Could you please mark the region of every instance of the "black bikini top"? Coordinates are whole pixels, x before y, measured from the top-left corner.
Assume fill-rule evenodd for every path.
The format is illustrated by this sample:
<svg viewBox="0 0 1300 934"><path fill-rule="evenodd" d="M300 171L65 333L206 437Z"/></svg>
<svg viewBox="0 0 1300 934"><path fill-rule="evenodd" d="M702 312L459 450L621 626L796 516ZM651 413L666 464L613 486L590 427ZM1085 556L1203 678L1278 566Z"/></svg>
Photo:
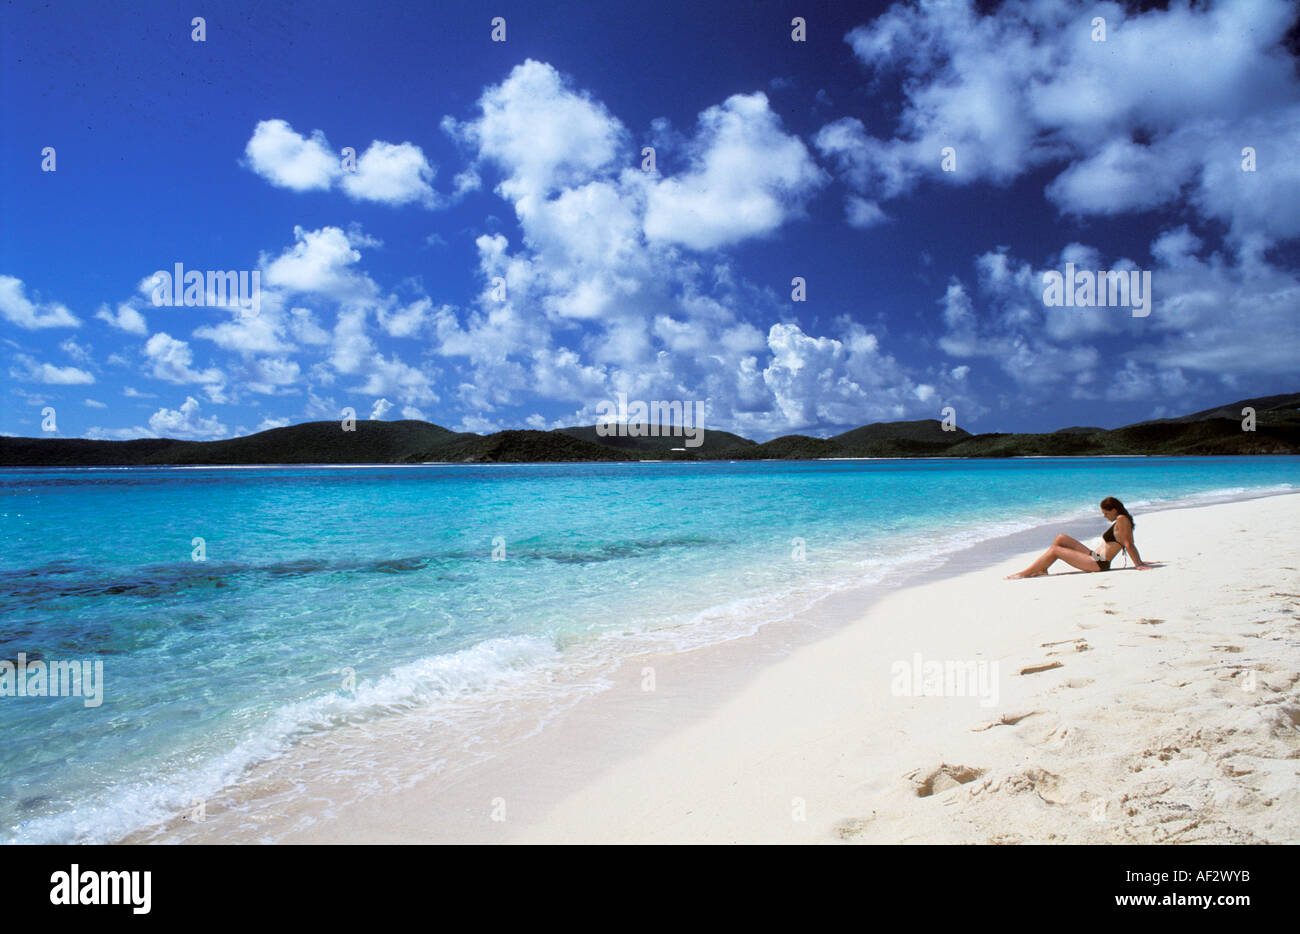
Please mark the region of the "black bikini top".
<svg viewBox="0 0 1300 934"><path fill-rule="evenodd" d="M1116 542L1116 540L1113 529L1114 529L1114 522L1105 532L1102 537L1104 542Z"/></svg>

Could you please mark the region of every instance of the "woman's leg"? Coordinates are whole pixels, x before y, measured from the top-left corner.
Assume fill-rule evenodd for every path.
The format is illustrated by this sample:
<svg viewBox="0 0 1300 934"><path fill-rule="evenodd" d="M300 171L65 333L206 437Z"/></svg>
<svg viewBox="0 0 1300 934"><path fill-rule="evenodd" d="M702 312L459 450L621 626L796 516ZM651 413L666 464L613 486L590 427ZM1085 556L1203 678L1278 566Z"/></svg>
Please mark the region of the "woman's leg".
<svg viewBox="0 0 1300 934"><path fill-rule="evenodd" d="M1054 545L1066 548L1086 554L1090 554L1090 550L1087 546L1070 536L1061 533L1055 538Z"/></svg>
<svg viewBox="0 0 1300 934"><path fill-rule="evenodd" d="M1080 570L1087 571L1100 571L1100 566L1087 550L1079 551L1063 545L1055 544L1048 549L1032 564L1023 571L1007 577L1013 579L1039 576L1046 574L1051 565L1057 560L1061 560Z"/></svg>

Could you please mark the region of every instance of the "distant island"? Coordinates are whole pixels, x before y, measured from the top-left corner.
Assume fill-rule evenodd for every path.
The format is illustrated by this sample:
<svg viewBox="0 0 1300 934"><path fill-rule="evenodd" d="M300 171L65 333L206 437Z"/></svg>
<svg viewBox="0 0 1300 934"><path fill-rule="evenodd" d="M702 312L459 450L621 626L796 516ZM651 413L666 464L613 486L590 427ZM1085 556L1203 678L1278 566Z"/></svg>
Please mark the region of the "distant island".
<svg viewBox="0 0 1300 934"><path fill-rule="evenodd" d="M1161 455L1300 455L1300 392L1245 400L1178 417L1146 421L1114 429L1074 426L1047 433L971 433L932 419L869 424L828 438L790 435L760 443L723 431L705 430L699 447L684 447L682 438L668 435L635 437L601 435L594 426L550 430L506 430L487 435L460 433L421 420L355 421L355 430L344 431L340 421L312 422L272 429L244 437L205 442L155 438L121 441L79 439L0 437L0 466L22 467L328 464L506 463L671 460L739 460L857 458ZM1242 409L1255 410L1255 430L1244 431Z"/></svg>

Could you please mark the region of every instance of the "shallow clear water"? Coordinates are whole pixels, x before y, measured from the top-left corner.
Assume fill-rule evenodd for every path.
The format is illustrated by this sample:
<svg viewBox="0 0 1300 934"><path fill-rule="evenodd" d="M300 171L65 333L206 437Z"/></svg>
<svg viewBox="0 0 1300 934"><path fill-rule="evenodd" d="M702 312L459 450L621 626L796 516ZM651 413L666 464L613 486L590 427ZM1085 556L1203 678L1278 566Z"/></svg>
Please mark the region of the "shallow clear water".
<svg viewBox="0 0 1300 934"><path fill-rule="evenodd" d="M0 470L0 658L103 661L104 703L91 709L78 697L0 697L0 838L11 841L109 840L175 812L308 733L398 713L493 701L530 676L575 656L613 655L635 640L680 648L741 634L830 590L870 581L973 542L1060 518L1095 516L1097 536L1106 528L1095 503L1115 494L1137 515L1140 545L1142 506L1300 487L1300 459L1279 457L859 461L677 464L457 465L397 468L111 469Z"/></svg>

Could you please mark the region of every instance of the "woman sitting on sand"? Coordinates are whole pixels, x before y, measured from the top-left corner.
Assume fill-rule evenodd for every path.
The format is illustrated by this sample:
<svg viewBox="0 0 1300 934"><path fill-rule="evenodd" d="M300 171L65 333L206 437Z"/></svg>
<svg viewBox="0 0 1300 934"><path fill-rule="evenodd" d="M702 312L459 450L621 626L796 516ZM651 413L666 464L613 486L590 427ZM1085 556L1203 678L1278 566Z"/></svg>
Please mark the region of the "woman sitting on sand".
<svg viewBox="0 0 1300 934"><path fill-rule="evenodd" d="M1058 535L1053 545L1029 567L1017 574L1009 575L1006 579L1017 579L1047 575L1048 570L1055 561L1061 560L1082 571L1106 571L1120 550L1124 550L1133 561L1136 569L1141 570L1149 569L1153 566L1143 562L1133 539L1134 522L1131 515L1119 500L1113 497L1107 497L1100 502L1101 513L1113 523L1102 536L1104 554L1093 551L1077 540L1065 534Z"/></svg>

